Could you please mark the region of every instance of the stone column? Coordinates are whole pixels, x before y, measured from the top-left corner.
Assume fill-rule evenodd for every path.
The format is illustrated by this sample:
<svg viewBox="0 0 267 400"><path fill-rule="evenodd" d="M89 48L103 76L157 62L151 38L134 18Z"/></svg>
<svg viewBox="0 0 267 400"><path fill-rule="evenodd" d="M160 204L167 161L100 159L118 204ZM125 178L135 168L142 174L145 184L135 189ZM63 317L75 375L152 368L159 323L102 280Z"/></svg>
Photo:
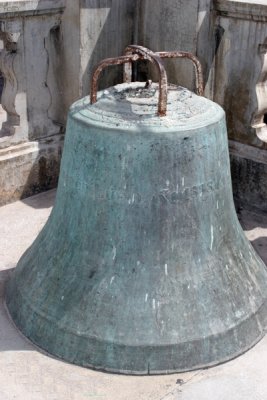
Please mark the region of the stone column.
<svg viewBox="0 0 267 400"><path fill-rule="evenodd" d="M187 51L198 55L204 67L207 63L207 51L210 23L210 6L211 0L168 0L164 1L158 0L138 0L138 26L136 30L135 42L143 45L155 51L172 51L174 50ZM164 61L170 82L179 84L193 90L194 86L194 74L193 67L189 60L181 59L173 60ZM152 70L148 71L155 78Z"/></svg>

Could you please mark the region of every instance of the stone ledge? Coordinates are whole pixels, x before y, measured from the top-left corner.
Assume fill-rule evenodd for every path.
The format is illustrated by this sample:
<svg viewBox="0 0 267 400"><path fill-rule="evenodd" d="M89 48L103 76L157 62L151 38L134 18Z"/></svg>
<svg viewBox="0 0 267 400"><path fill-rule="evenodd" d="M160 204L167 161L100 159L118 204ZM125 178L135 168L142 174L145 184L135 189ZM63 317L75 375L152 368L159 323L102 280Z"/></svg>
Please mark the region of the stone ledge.
<svg viewBox="0 0 267 400"><path fill-rule="evenodd" d="M266 184L267 174L267 150L258 148L231 140L229 142L229 148L231 164L231 171L233 191L234 198L237 209L242 208L249 210L257 210L260 212L267 212L267 205L266 201L267 195L267 188Z"/></svg>
<svg viewBox="0 0 267 400"><path fill-rule="evenodd" d="M267 196L267 187L266 183L267 179L267 163L265 158L267 153L267 150L262 150L245 145L235 143L232 147L230 142L230 150L231 170L233 193L237 209L242 208L249 210L257 210L260 212L267 212L267 204L266 200Z"/></svg>
<svg viewBox="0 0 267 400"><path fill-rule="evenodd" d="M234 155L234 156L243 158L260 163L267 164L267 150L258 148L256 147L238 142L237 141L229 140L229 148L230 154Z"/></svg>
<svg viewBox="0 0 267 400"><path fill-rule="evenodd" d="M63 12L65 5L65 0L18 0L2 1L0 0L0 17L12 17L20 15L36 15L54 13Z"/></svg>
<svg viewBox="0 0 267 400"><path fill-rule="evenodd" d="M245 1L241 0L214 0L214 9L222 16L242 19L246 19L263 22L267 21L267 4L265 0L249 0Z"/></svg>
<svg viewBox="0 0 267 400"><path fill-rule="evenodd" d="M62 151L63 147L63 134L50 138L42 142L33 142L20 144L0 151L0 206L32 195L56 187L58 178Z"/></svg>
<svg viewBox="0 0 267 400"><path fill-rule="evenodd" d="M9 148L0 149L0 162L1 162L23 155L38 151L39 145L38 147L38 142L31 142L29 143L23 143L21 144L8 147Z"/></svg>

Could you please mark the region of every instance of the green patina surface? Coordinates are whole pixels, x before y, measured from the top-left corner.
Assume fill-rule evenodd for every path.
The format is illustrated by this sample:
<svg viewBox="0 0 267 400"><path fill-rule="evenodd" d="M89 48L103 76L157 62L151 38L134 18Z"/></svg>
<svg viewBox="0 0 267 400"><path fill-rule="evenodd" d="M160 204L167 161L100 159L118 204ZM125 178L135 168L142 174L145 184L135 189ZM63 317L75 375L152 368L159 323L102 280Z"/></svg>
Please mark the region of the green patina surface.
<svg viewBox="0 0 267 400"><path fill-rule="evenodd" d="M52 354L76 364L112 371L135 374L164 373L187 370L215 364L234 357L246 350L262 337L266 323L267 273L264 265L244 236L235 213L232 197L227 139L223 110L217 105L182 88L169 88L168 112L166 117L160 118L156 116L158 92L155 84L148 90L142 90L143 84L137 83L129 85L120 85L101 92L97 104L90 106L86 97L74 104L70 110L56 203L48 222L34 243L22 257L7 288L7 306L16 324L28 338Z"/></svg>

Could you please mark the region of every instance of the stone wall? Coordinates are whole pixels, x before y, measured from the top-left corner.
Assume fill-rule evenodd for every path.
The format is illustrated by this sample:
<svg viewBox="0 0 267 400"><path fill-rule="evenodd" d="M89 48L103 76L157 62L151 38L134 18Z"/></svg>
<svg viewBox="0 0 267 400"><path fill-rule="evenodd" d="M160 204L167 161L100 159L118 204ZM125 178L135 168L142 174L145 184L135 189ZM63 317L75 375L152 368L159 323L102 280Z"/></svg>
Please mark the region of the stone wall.
<svg viewBox="0 0 267 400"><path fill-rule="evenodd" d="M133 41L133 31L135 11L135 1L131 0L82 0L78 1L66 0L66 10L63 16L63 29L64 45L63 64L65 80L69 82L65 92L65 96L66 111L72 102L78 98L89 94L90 88L90 78L92 74L93 67L104 58L118 56L122 54L125 47ZM122 71L121 67L112 67L103 73L101 78L100 87L104 87L118 83L122 76Z"/></svg>
<svg viewBox="0 0 267 400"><path fill-rule="evenodd" d="M55 186L58 174L63 141L64 123L62 116L63 83L61 80L59 59L61 38L61 19L64 8L64 0L34 0L28 1L0 1L0 70L3 76L4 84L1 100L0 117L0 205Z"/></svg>
<svg viewBox="0 0 267 400"><path fill-rule="evenodd" d="M4 88L1 98L0 119L0 177L0 205L7 203L56 186L58 176L68 109L72 102L89 93L92 68L97 62L106 57L120 55L128 44L132 42L135 3L131 0L12 0L0 2L0 47L0 68L4 81ZM101 79L101 86L110 85L122 78L121 70L115 68L106 72Z"/></svg>
<svg viewBox="0 0 267 400"><path fill-rule="evenodd" d="M181 1L167 0L163 2L157 0L142 0L140 4L138 42L155 50L173 50L177 49L190 51L197 55L201 62L204 70L205 96L219 103L224 109L226 113L227 125L232 166L232 175L234 194L238 206L267 208L263 203L266 198L267 186L265 178L267 174L267 161L266 157L267 141L267 84L267 3L255 0L215 0ZM167 65L168 75L171 81L194 89L192 68L179 60Z"/></svg>
<svg viewBox="0 0 267 400"><path fill-rule="evenodd" d="M215 0L214 5L215 18L213 27L215 40L213 54L213 61L210 67L211 75L208 84L212 89L213 99L225 108L229 140L232 169L232 177L234 193L237 205L267 210L266 203L267 186L266 182L267 170L267 160L266 156L267 142L266 116L267 108L267 91L266 87L267 71L267 2L248 0L250 1Z"/></svg>

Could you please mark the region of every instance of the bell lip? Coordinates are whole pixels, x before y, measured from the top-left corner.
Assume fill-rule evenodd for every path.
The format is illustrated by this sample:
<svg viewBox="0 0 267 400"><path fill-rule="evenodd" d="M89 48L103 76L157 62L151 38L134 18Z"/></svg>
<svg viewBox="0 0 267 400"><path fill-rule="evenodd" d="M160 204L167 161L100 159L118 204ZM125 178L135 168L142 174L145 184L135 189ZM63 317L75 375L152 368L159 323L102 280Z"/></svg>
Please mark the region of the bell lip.
<svg viewBox="0 0 267 400"><path fill-rule="evenodd" d="M82 123L88 126L103 128L113 131L128 131L137 133L150 131L154 133L177 133L197 130L215 124L225 117L225 113L222 107L218 104L204 97L199 96L192 92L190 93L197 98L201 98L207 105L207 109L204 113L198 113L196 116L186 119L184 123L179 122L182 120L171 118L171 117L167 109L167 115L159 118L155 107L155 114L149 114L143 118L127 119L119 118L119 113L102 111L100 114L99 108L96 108L97 103L91 105L89 96L86 96L78 100L71 105L68 116L69 119L73 119ZM101 101L101 96L107 90L125 85L126 84L119 84L98 92ZM181 88L181 86L175 85L176 86Z"/></svg>
<svg viewBox="0 0 267 400"><path fill-rule="evenodd" d="M27 336L24 333L17 325L11 315L8 307L6 301L5 297L3 304L8 317L10 321L19 334L30 344L38 351L44 355L56 360L78 367L90 369L94 371L99 372L117 375L132 376L157 376L162 375L162 376L199 370L207 369L221 365L234 360L247 352L259 343L265 336L266 333L264 329L261 334L250 345L226 358L216 361L205 364L197 365L189 369L187 368L183 369L171 370L147 370L140 371L128 370L124 370L112 368L104 368L100 366L99 367L91 364L82 365L78 363L68 360L58 355L51 353Z"/></svg>
<svg viewBox="0 0 267 400"><path fill-rule="evenodd" d="M265 306L267 315L267 299L260 305L256 311L252 313L245 319L240 319L237 324L225 331L205 338L201 338L188 342L176 343L160 345L139 345L135 346L125 345L118 343L110 342L92 337L86 337L60 328L56 331L73 335L77 338L90 340L101 344L103 348L107 345L118 347L122 346L126 349L134 349L142 354L148 350L148 360L150 351L153 353L153 349L162 351L161 359L168 359L167 350L173 347L174 351L179 345L188 345L195 343L208 342L212 337L218 341L224 342L223 338L227 337L230 334L235 332L239 329L241 338L243 337L242 333L246 330L241 327L255 320L256 322L254 332L258 332L254 339L244 346L240 346L237 350L227 355L213 361L212 360L202 363L197 363L188 367L180 367L171 369L167 368L163 368L159 369L155 368L137 369L125 368L107 367L89 363L81 359L79 360L70 357L66 357L59 352L54 352L50 350L46 346L42 346L34 337L27 335L22 324L17 323L17 320L13 316L8 304L8 297L7 293L10 280L5 289L4 303L8 316L19 332L31 343L38 349L45 354L62 361L82 367L104 372L125 375L134 375L138 376L151 375L165 375L191 371L213 367L234 359L243 354L253 347L265 336L267 323L264 325L260 322L258 317ZM44 320L51 324L51 321L45 316L35 312L39 319ZM126 359L122 354L126 351L122 350L119 359ZM27 302L27 309L31 308L29 302Z"/></svg>
<svg viewBox="0 0 267 400"><path fill-rule="evenodd" d="M107 368L99 367L89 364L83 365L73 362L67 360L58 356L54 355L41 347L26 336L20 331L23 336L27 340L42 352L48 356L67 363L73 365L85 368L104 373L128 376L151 376L168 375L206 369L212 368L226 363L232 361L241 356L247 352L255 346L264 338L266 333L264 331L252 344L245 348L230 356L220 360L216 361L210 363L197 365L191 368L167 370L146 370L140 371L116 369L112 368ZM17 330L19 328L15 325Z"/></svg>
<svg viewBox="0 0 267 400"><path fill-rule="evenodd" d="M162 348L170 346L174 346L178 344L174 342L159 344L152 344L148 343L140 344L136 345L117 341L115 342L97 337L92 335L87 335L83 333L79 333L57 324L57 320L52 318L48 315L43 315L31 306L31 304L21 293L17 287L18 294L23 300L24 304L27 304L28 308L35 314L49 322L49 323L54 324L58 331L67 332L65 333L71 334L84 339L93 340L110 345L130 347L133 348L147 348L145 347L154 348ZM205 339L210 338L214 338L222 335L236 328L241 324L246 322L257 315L262 308L266 305L266 311L267 309L267 298L258 308L255 312L251 312L246 318L240 318L236 324L228 327L227 330L217 332L206 337ZM197 342L198 342L204 339L201 337L197 337L189 341L178 342L183 345L183 344ZM5 303L8 310L8 305L5 298ZM263 331L267 326L266 322L266 327L262 327ZM11 316L11 313L8 314Z"/></svg>

